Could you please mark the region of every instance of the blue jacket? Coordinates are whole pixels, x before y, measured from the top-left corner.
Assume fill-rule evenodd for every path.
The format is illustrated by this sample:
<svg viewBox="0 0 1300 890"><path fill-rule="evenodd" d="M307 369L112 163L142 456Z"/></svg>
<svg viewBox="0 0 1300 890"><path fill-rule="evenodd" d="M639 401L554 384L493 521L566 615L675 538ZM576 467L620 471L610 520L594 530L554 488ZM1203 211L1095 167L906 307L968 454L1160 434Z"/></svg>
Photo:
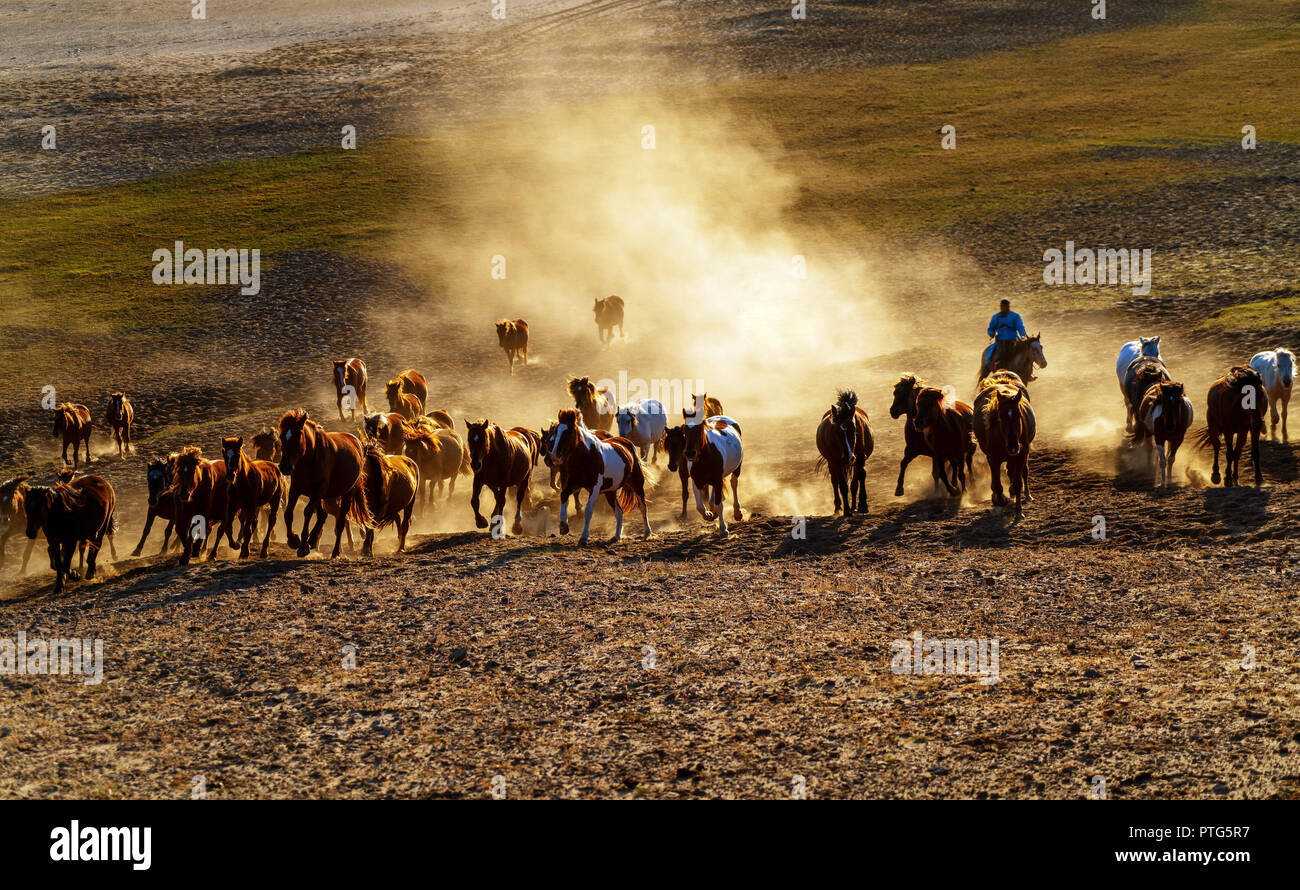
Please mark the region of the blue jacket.
<svg viewBox="0 0 1300 890"><path fill-rule="evenodd" d="M990 321L987 332L989 336L994 337L998 340L1013 340L1028 337L1020 315L1013 311L1004 316L1000 312L994 314Z"/></svg>

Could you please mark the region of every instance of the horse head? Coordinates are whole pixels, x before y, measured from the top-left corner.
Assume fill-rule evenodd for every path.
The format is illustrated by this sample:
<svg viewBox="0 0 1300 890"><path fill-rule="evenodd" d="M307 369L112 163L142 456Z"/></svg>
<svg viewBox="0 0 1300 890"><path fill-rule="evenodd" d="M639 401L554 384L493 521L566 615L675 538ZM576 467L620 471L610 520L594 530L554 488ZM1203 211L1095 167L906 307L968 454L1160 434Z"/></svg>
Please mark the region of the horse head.
<svg viewBox="0 0 1300 890"><path fill-rule="evenodd" d="M282 452L279 468L282 475L290 475L296 462L303 454L305 450L304 438L307 433L308 413L305 409L299 408L287 412L281 416L278 426Z"/></svg>
<svg viewBox="0 0 1300 890"><path fill-rule="evenodd" d="M636 427L637 421L636 413L630 408L620 408L616 415L616 421L618 429L618 435L626 438L631 436Z"/></svg>
<svg viewBox="0 0 1300 890"><path fill-rule="evenodd" d="M477 422L464 420L467 429L466 442L470 455L470 464L472 472L477 473L482 470L488 449L489 430L492 424L484 418Z"/></svg>
<svg viewBox="0 0 1300 890"><path fill-rule="evenodd" d="M506 340L512 331L514 326L512 322L503 319L496 322L495 327L500 346L504 347L506 344Z"/></svg>
<svg viewBox="0 0 1300 890"><path fill-rule="evenodd" d="M268 429L264 429L253 437L252 442L255 452L256 459L263 460L269 460L278 459L279 444L275 434Z"/></svg>
<svg viewBox="0 0 1300 890"><path fill-rule="evenodd" d="M176 467L176 488L178 497L183 501L190 501L197 489L202 473L200 466L202 459L201 449L197 446L188 446L178 456Z"/></svg>
<svg viewBox="0 0 1300 890"><path fill-rule="evenodd" d="M668 456L668 472L677 472L679 461L683 459L685 448L685 433L686 429L683 425L670 428L665 431L664 446Z"/></svg>
<svg viewBox="0 0 1300 890"><path fill-rule="evenodd" d="M557 422L555 426L549 451L549 455L554 463L561 464L565 462L577 443L578 430L582 420L576 409L564 409L558 412Z"/></svg>
<svg viewBox="0 0 1300 890"><path fill-rule="evenodd" d="M71 429L75 424L75 412L70 403L64 403L57 406L54 418L53 436L57 437L67 429Z"/></svg>
<svg viewBox="0 0 1300 890"><path fill-rule="evenodd" d="M935 387L925 386L918 389L915 396L915 406L916 414L913 425L916 430L923 433L934 423L938 420L944 398L943 391Z"/></svg>
<svg viewBox="0 0 1300 890"><path fill-rule="evenodd" d="M1284 388L1290 389L1293 383L1294 373L1294 354L1289 350L1282 348L1277 348L1275 351L1277 358L1277 366L1280 377L1280 382Z"/></svg>
<svg viewBox="0 0 1300 890"><path fill-rule="evenodd" d="M1159 358L1160 356L1159 349L1160 335L1150 338L1139 337L1139 346L1140 344L1139 354Z"/></svg>
<svg viewBox="0 0 1300 890"><path fill-rule="evenodd" d="M1007 454L1011 456L1017 455L1021 448L1021 438L1022 416L1020 409L1020 402L1025 392L1018 388L999 386L995 391L990 404L990 410L1002 435L1004 448Z"/></svg>
<svg viewBox="0 0 1300 890"><path fill-rule="evenodd" d="M227 471L227 480L229 484L233 484L241 466L241 459L243 444L242 436L235 437L223 437L221 441L222 455Z"/></svg>
<svg viewBox="0 0 1300 890"><path fill-rule="evenodd" d="M856 437L856 414L858 398L855 392L851 390L844 390L837 393L837 401L830 409L830 415L833 423L842 432L845 449L846 461L851 464L854 460L853 443Z"/></svg>
<svg viewBox="0 0 1300 890"><path fill-rule="evenodd" d="M1043 368L1047 367L1047 363L1041 342L1041 334L1036 334L1025 341L1031 364Z"/></svg>
<svg viewBox="0 0 1300 890"><path fill-rule="evenodd" d="M123 391L111 393L109 414L111 420L117 421L125 419L125 406L124 408L125 395Z"/></svg>
<svg viewBox="0 0 1300 890"><path fill-rule="evenodd" d="M699 459L704 450L706 440L705 433L705 423L701 422L693 425L684 426L684 444L683 455L687 461L693 462Z"/></svg>
<svg viewBox="0 0 1300 890"><path fill-rule="evenodd" d="M34 485L27 488L25 499L25 504L27 519L27 525L25 531L27 538L34 539L44 524L55 503L57 493L55 487L42 485Z"/></svg>
<svg viewBox="0 0 1300 890"><path fill-rule="evenodd" d="M897 419L915 409L915 394L920 384L918 379L914 374L903 374L893 388L893 399L889 412L892 419Z"/></svg>
<svg viewBox="0 0 1300 890"><path fill-rule="evenodd" d="M334 378L337 388L341 389L345 382L346 378L347 364L347 360L333 360Z"/></svg>
<svg viewBox="0 0 1300 890"><path fill-rule="evenodd" d="M10 479L0 486L0 522L7 524L23 510L25 494L28 488L25 483L31 477L27 473Z"/></svg>
<svg viewBox="0 0 1300 890"><path fill-rule="evenodd" d="M176 461L179 455L174 452L166 459L155 459L149 463L146 474L149 507L157 507L164 491L170 487L174 481L174 471Z"/></svg>
<svg viewBox="0 0 1300 890"><path fill-rule="evenodd" d="M1161 417L1172 426L1175 422L1174 418L1179 417L1184 397L1184 385L1180 382L1165 382L1157 384L1159 388L1156 402L1161 412Z"/></svg>

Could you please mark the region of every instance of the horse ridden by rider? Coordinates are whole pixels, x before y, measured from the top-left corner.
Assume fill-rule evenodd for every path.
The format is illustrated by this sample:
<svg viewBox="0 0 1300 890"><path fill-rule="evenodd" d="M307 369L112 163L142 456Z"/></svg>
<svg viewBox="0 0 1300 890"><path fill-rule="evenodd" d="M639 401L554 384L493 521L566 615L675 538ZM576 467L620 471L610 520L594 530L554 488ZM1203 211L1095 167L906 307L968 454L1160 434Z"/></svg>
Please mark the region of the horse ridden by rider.
<svg viewBox="0 0 1300 890"><path fill-rule="evenodd" d="M1041 344L1041 335L1028 336L1020 315L1012 311L1009 299L1000 301L1000 309L990 320L986 334L995 340L982 354L980 370L976 380L983 381L989 374L999 370L1008 370L1017 374L1025 385L1034 380L1033 367L1046 367L1047 363Z"/></svg>

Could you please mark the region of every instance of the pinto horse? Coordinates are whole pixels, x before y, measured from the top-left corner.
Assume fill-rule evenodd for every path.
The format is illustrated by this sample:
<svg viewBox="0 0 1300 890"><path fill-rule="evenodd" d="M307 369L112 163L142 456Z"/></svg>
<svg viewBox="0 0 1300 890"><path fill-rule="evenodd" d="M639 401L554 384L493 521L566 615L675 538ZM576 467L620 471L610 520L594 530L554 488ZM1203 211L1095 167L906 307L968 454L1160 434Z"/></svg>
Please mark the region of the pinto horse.
<svg viewBox="0 0 1300 890"><path fill-rule="evenodd" d="M147 513L146 522L139 541L131 556L136 557L140 556L155 519L160 517L167 521L164 534L164 541L159 553L164 553L168 548L176 517L176 499L172 490L176 480L176 466L179 456L179 452L172 452L164 459L157 459L150 462L146 471L147 493ZM186 539L182 532L177 537L178 545Z"/></svg>
<svg viewBox="0 0 1300 890"><path fill-rule="evenodd" d="M1010 354L1000 360L998 367L992 367L990 363L996 343L990 344L982 354L979 374L976 379L982 382L992 371L1007 370L1017 374L1025 385L1036 379L1033 374L1034 367L1048 367L1041 341L1041 333L1033 336L1014 341L1007 348Z"/></svg>
<svg viewBox="0 0 1300 890"><path fill-rule="evenodd" d="M277 463L281 455L279 440L272 430L265 428L253 436L252 443L254 450L254 458L258 460L269 460Z"/></svg>
<svg viewBox="0 0 1300 890"><path fill-rule="evenodd" d="M283 453L279 466L281 473L290 477L290 486L284 513L287 542L301 558L318 544L327 512L335 517L335 539L330 558L339 556L342 534L350 518L367 529L371 524L360 489L363 479L363 452L361 442L352 434L327 432L309 417L305 409L299 408L285 413L279 420L278 427ZM307 499L303 517L303 533L300 537L293 530L293 516L297 501L301 496ZM315 522L308 531L314 513Z"/></svg>
<svg viewBox="0 0 1300 890"><path fill-rule="evenodd" d="M640 451L640 458L644 460L656 460L667 425L667 416L661 402L653 399L644 399L620 407L616 416L618 435L633 442Z"/></svg>
<svg viewBox="0 0 1300 890"><path fill-rule="evenodd" d="M405 434L408 430L407 417L398 411L385 414L381 413L367 416L364 420L364 430L367 438L376 440L387 454L403 454L405 442Z"/></svg>
<svg viewBox="0 0 1300 890"><path fill-rule="evenodd" d="M336 391L336 400L340 422L344 421L343 409L345 397L347 397L352 420L355 421L358 407L360 408L363 418L368 412L366 397L368 378L366 364L360 358L350 358L345 361L333 361L333 381Z"/></svg>
<svg viewBox="0 0 1300 890"><path fill-rule="evenodd" d="M733 499L733 519L741 522L743 516L738 493L738 482L743 462L743 445L739 427L725 417L710 417L702 422L684 426L685 444L683 455L690 465L690 473L697 509L706 522L718 521L720 535L725 538L728 534L722 503L726 478L730 477ZM705 496L709 499L706 507Z"/></svg>
<svg viewBox="0 0 1300 890"><path fill-rule="evenodd" d="M549 484L552 490L560 492L566 488L568 476L567 466L562 462L556 460L552 455L555 437L559 427L558 421L553 421L546 427L542 428L539 435L539 453L549 470ZM610 433L602 430L589 430L593 435L602 440L608 439L612 437ZM572 498L575 512L580 509L579 493L582 489L575 489L572 494Z"/></svg>
<svg viewBox="0 0 1300 890"><path fill-rule="evenodd" d="M602 345L607 345L614 337L613 328L618 327L620 337L626 337L623 330L624 316L624 302L620 296L611 296L604 299L595 299L593 309Z"/></svg>
<svg viewBox="0 0 1300 890"><path fill-rule="evenodd" d="M975 447L972 437L974 418L973 407L956 399L950 387L942 389L931 386L921 386L915 394L916 413L912 423L915 429L922 434L926 447L940 468L939 478L944 484L950 496L957 496L967 488L966 473L971 470ZM943 468L945 464L951 471L951 480Z"/></svg>
<svg viewBox="0 0 1300 890"><path fill-rule="evenodd" d="M411 420L423 416L423 405L418 396L404 389L405 381L400 378L395 378L387 383L385 392L391 412L395 413L405 420Z"/></svg>
<svg viewBox="0 0 1300 890"><path fill-rule="evenodd" d="M1027 389L1018 379L1011 379L1008 373L984 379L974 405L974 434L989 463L993 504L1004 507L1010 502L1002 490L1001 465L1006 462L1011 495L1016 499L1015 516L1022 517L1021 499L1031 500L1028 465L1031 444L1036 432L1036 418L1029 399Z"/></svg>
<svg viewBox="0 0 1300 890"><path fill-rule="evenodd" d="M403 455L387 455L376 444L372 443L364 450L364 469L361 493L365 508L372 521L367 527L361 556L372 557L375 533L390 524L395 524L398 536L397 553L404 551L417 491L420 487L419 471L415 461Z"/></svg>
<svg viewBox="0 0 1300 890"><path fill-rule="evenodd" d="M262 543L260 558L266 558L274 526L285 492L283 480L277 467L270 461L251 459L243 452L243 437L226 437L221 440L222 454L226 468L228 488L225 522L227 528L232 528L236 512L240 515L242 525L240 534L239 559L247 559L250 555L250 542L257 530L258 515L264 507L268 512L267 530Z"/></svg>
<svg viewBox="0 0 1300 890"><path fill-rule="evenodd" d="M237 546L227 520L229 487L227 481L227 467L224 460L205 460L198 446L190 446L181 451L177 459L174 490L176 501L176 522L178 534L184 537L181 564L187 564L191 557L200 557L210 536L213 542L208 561L216 558L223 532L233 550Z"/></svg>
<svg viewBox="0 0 1300 890"><path fill-rule="evenodd" d="M919 456L929 456L933 462L931 468L935 492L944 482L943 475L946 471L946 462L935 456L926 443L925 435L916 427L917 407L917 394L927 385L913 374L908 373L901 376L893 390L893 399L889 412L892 419L905 418L904 432L905 448L900 464L895 496L900 498L904 492L904 481L906 469L912 460ZM969 447L970 455L972 460L975 447L972 441ZM969 470L970 459L966 463Z"/></svg>
<svg viewBox="0 0 1300 890"><path fill-rule="evenodd" d="M1202 448L1212 444L1214 455L1211 480L1214 485L1221 482L1219 467L1220 440L1222 434L1227 453L1222 481L1226 488L1238 484L1239 461L1248 433L1251 439L1251 454L1256 486L1262 485L1259 438L1264 426L1264 418L1267 408L1263 379L1257 371L1248 366L1234 366L1213 383L1208 393L1207 427L1198 438L1198 445Z"/></svg>
<svg viewBox="0 0 1300 890"><path fill-rule="evenodd" d="M114 551L112 536L116 529L116 499L114 489L108 481L96 475L87 475L53 486L31 486L26 490L25 505L27 517L26 536L34 541L38 531L43 532L47 541L51 568L57 573L53 593L63 592L65 575L76 579L77 575L71 568L73 550L89 545L90 553L86 561L85 579L90 580L95 576L97 556L106 535L109 539L110 551Z"/></svg>
<svg viewBox="0 0 1300 890"><path fill-rule="evenodd" d="M1134 445L1146 443L1150 459L1159 456L1160 477L1159 486L1169 485L1169 478L1177 451L1182 443L1194 417L1193 405L1185 395L1183 384L1165 381L1153 384L1144 396L1137 409L1137 425L1129 441Z"/></svg>
<svg viewBox="0 0 1300 890"><path fill-rule="evenodd" d="M503 514L507 489L515 488L516 504L512 533L518 536L522 531L522 507L526 500L532 469L536 463L538 452L536 434L517 427L507 431L485 419L475 423L464 420L467 430L466 441L473 475L471 503L477 528L487 528L490 522L481 515L479 506L481 489L485 486L494 494L495 502L491 515L494 521Z"/></svg>
<svg viewBox="0 0 1300 890"><path fill-rule="evenodd" d="M418 468L420 482L428 484L419 486L421 512L423 513L427 490L428 502L434 502L435 485L439 495L446 483L448 500L453 494L458 475L470 475L469 453L460 437L452 430L440 428L436 430L407 430L403 440L405 456L413 460Z"/></svg>
<svg viewBox="0 0 1300 890"><path fill-rule="evenodd" d="M529 328L527 322L520 318L512 320L501 319L495 325L500 347L506 352L510 374L513 375L513 367L517 357L526 366L528 357L529 337Z"/></svg>
<svg viewBox="0 0 1300 890"><path fill-rule="evenodd" d="M584 424L589 430L610 432L619 408L614 398L607 388L598 389L589 377L570 377L567 386L568 390L574 401L575 408L580 411Z"/></svg>
<svg viewBox="0 0 1300 890"><path fill-rule="evenodd" d="M92 418L89 409L83 404L69 402L58 405L54 413L53 437L63 437L62 458L65 465L69 463L66 452L70 443L73 447L73 466L78 466L78 444L84 442L87 463L91 462L91 455L89 445L92 429Z"/></svg>
<svg viewBox="0 0 1300 890"><path fill-rule="evenodd" d="M589 539L590 523L598 496L604 494L615 514L616 527L611 542L621 541L624 512L639 508L645 525L645 536L650 538L652 531L648 518L645 490L646 476L634 443L622 437L599 438L584 426L576 409L563 409L559 413L550 453L552 459L566 467L566 481L561 493L559 528L561 536L569 533L567 517L568 498L580 490L588 491L583 530L578 542L585 545Z"/></svg>
<svg viewBox="0 0 1300 890"><path fill-rule="evenodd" d="M835 403L824 414L816 432L816 443L821 456L819 464L827 467L833 490L835 511L869 513L865 484L866 473L865 464L874 449L874 441L865 411L857 406L858 398L854 391L839 391Z"/></svg>
<svg viewBox="0 0 1300 890"><path fill-rule="evenodd" d="M130 453L132 449L131 442L131 429L134 419L134 412L130 401L122 391L112 393L106 413L106 420L110 427L119 451L119 459L124 456L124 445L126 453Z"/></svg>
<svg viewBox="0 0 1300 890"><path fill-rule="evenodd" d="M27 516L25 505L26 494L29 487L27 483L31 476L23 473L0 484L0 522L5 523L5 531L0 537L0 565L4 565L6 541L14 534L21 534L25 532ZM21 572L25 574L31 553L37 543L33 539L28 541L24 552Z"/></svg>
<svg viewBox="0 0 1300 890"><path fill-rule="evenodd" d="M1128 393L1126 385L1126 375L1131 362L1140 357L1147 356L1160 359L1159 345L1161 337L1158 335L1151 338L1140 337L1125 343L1121 348L1118 355L1116 365L1116 373L1127 410L1126 425L1126 431L1132 432L1134 423L1136 406L1129 402Z"/></svg>
<svg viewBox="0 0 1300 890"><path fill-rule="evenodd" d="M721 403L718 399L710 397L706 392L701 394L692 394L692 408L683 410L683 416L686 426L692 426L698 424L701 420L723 415L723 408Z"/></svg>
<svg viewBox="0 0 1300 890"><path fill-rule="evenodd" d="M1250 365L1262 378L1269 403L1271 418L1270 437L1276 439L1278 430L1279 416L1279 403L1281 407L1280 416L1283 443L1288 442L1287 423L1287 413L1295 372L1295 356L1291 351L1280 347L1273 350L1261 352L1252 357Z"/></svg>
<svg viewBox="0 0 1300 890"><path fill-rule="evenodd" d="M1131 361L1124 374L1122 384L1129 414L1136 419L1142 400L1149 389L1154 385L1172 380L1162 360L1157 357L1141 355Z"/></svg>

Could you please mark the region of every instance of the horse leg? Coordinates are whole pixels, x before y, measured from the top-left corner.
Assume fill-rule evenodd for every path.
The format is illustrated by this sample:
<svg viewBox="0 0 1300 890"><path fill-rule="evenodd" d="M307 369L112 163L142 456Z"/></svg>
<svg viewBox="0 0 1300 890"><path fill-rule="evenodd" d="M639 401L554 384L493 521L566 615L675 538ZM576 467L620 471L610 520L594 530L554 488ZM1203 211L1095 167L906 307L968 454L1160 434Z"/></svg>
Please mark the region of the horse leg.
<svg viewBox="0 0 1300 890"><path fill-rule="evenodd" d="M530 476L526 475L522 482L516 487L516 510L512 527L512 534L517 536L522 534L523 529L522 524L522 506L526 499L528 489L530 482Z"/></svg>
<svg viewBox="0 0 1300 890"><path fill-rule="evenodd" d="M475 474L473 478L472 491L470 502L475 520L476 527L481 529L488 527L489 523L481 514L480 509L480 494L484 484L483 480L479 474Z"/></svg>
<svg viewBox="0 0 1300 890"><path fill-rule="evenodd" d="M1262 469L1260 461L1260 430L1258 426L1252 426L1251 433L1251 455L1256 487L1262 486Z"/></svg>
<svg viewBox="0 0 1300 890"><path fill-rule="evenodd" d="M67 438L65 437L63 444L62 451L62 459L65 466L69 463L67 456L67 447L69 443Z"/></svg>
<svg viewBox="0 0 1300 890"><path fill-rule="evenodd" d="M144 544L149 534L156 515L156 509L153 507L148 507L146 521L139 543L131 554L132 557L140 557ZM2 554L0 554L0 561L2 561Z"/></svg>
<svg viewBox="0 0 1300 890"><path fill-rule="evenodd" d="M990 456L989 462L991 477L992 500L994 505L999 507L1004 506L1009 502L1003 492L1003 487L1001 477L1002 460L996 460Z"/></svg>
<svg viewBox="0 0 1300 890"><path fill-rule="evenodd" d="M719 474L717 481L709 486L710 492L710 504L711 510L718 519L720 536L724 538L729 534L723 507L723 481L724 477Z"/></svg>
<svg viewBox="0 0 1300 890"><path fill-rule="evenodd" d="M588 494L587 503L584 512L584 521L583 530L579 539L579 544L587 544L589 537L589 529L592 516L593 516L596 503L601 488L602 480L598 477L597 481Z"/></svg>
<svg viewBox="0 0 1300 890"><path fill-rule="evenodd" d="M1167 483L1167 459L1165 451L1165 442L1157 437L1152 437L1154 450L1159 462L1159 486L1163 488Z"/></svg>
<svg viewBox="0 0 1300 890"><path fill-rule="evenodd" d="M293 515L296 508L296 504L301 495L297 482L291 478L290 486L283 513L283 519L286 530L286 543L292 549L296 550L300 545L300 539L293 529Z"/></svg>
<svg viewBox="0 0 1300 890"><path fill-rule="evenodd" d="M681 494L682 506L681 513L679 518L684 520L687 516L688 511L689 483L690 485L689 475L684 465L679 473L679 477L681 485Z"/></svg>
<svg viewBox="0 0 1300 890"><path fill-rule="evenodd" d="M84 440L84 448L88 465L92 461L92 457L90 447L90 436L88 432ZM76 455L75 450L74 451L74 464Z"/></svg>
<svg viewBox="0 0 1300 890"><path fill-rule="evenodd" d="M1219 436L1217 430L1211 427L1208 431L1213 449L1213 460L1211 480L1212 484L1219 484L1221 480L1219 468L1220 446ZM1227 443L1225 436L1225 445Z"/></svg>
<svg viewBox="0 0 1300 890"><path fill-rule="evenodd" d="M405 509L397 527L398 535L398 553L405 552L406 548L406 540L414 510L414 498Z"/></svg>
<svg viewBox="0 0 1300 890"><path fill-rule="evenodd" d="M616 526L614 534L609 540L610 543L621 541L622 534L623 514L623 510L619 502L615 491L605 492L606 498L614 513L616 522Z"/></svg>
<svg viewBox="0 0 1300 890"><path fill-rule="evenodd" d="M175 520L171 518L168 522L164 532L164 539L162 547L158 552L160 556L165 553L169 546L171 535L175 526ZM176 540L179 545L182 538L178 532Z"/></svg>
<svg viewBox="0 0 1300 890"><path fill-rule="evenodd" d="M336 405L338 412L339 422L345 422L345 418L341 406L343 397L341 388L338 388L336 394Z"/></svg>
<svg viewBox="0 0 1300 890"><path fill-rule="evenodd" d="M829 477L831 482L833 494L833 516L840 513L842 509L841 496L841 490L843 479L843 473L834 468L829 468ZM847 496L845 500L847 503Z"/></svg>
<svg viewBox="0 0 1300 890"><path fill-rule="evenodd" d="M21 570L22 575L26 573L29 559L32 551L36 544L36 540L34 538L28 540L24 554Z"/></svg>
<svg viewBox="0 0 1300 890"><path fill-rule="evenodd" d="M125 439L126 449L128 454L132 453L133 447L131 441L131 427L129 422L125 428Z"/></svg>
<svg viewBox="0 0 1300 890"><path fill-rule="evenodd" d="M371 557L373 554L373 545L375 534L374 529L366 529L361 552L361 557Z"/></svg>
<svg viewBox="0 0 1300 890"><path fill-rule="evenodd" d="M855 467L853 482L855 497L855 511L860 512L865 514L869 512L865 484L866 473L865 459L859 461Z"/></svg>
<svg viewBox="0 0 1300 890"><path fill-rule="evenodd" d="M738 490L738 482L741 470L739 466L736 471L731 475L731 483L733 498L733 519L738 522L743 520L743 512L739 501ZM846 502L847 500L847 488L846 490ZM721 499L719 499L719 505L721 505Z"/></svg>
<svg viewBox="0 0 1300 890"><path fill-rule="evenodd" d="M559 527L559 535L567 535L569 532L568 519L568 504L571 496L573 500L575 513L579 508L576 492L576 487L570 488L566 480L565 487L560 493Z"/></svg>
<svg viewBox="0 0 1300 890"><path fill-rule="evenodd" d="M900 462L899 470L895 493L895 497L901 497L904 492L904 478L906 470L911 461L921 453L910 447L906 447L904 454Z"/></svg>
<svg viewBox="0 0 1300 890"><path fill-rule="evenodd" d="M1290 390L1288 389L1283 391L1280 399L1282 404L1281 414L1282 430L1282 439L1283 443L1288 443L1287 418L1287 412L1290 395Z"/></svg>
<svg viewBox="0 0 1300 890"><path fill-rule="evenodd" d="M504 530L504 511L506 503L508 489L506 485L502 485L498 487L490 487L494 498L494 504L491 516L492 521L495 523L500 516L501 526Z"/></svg>
<svg viewBox="0 0 1300 890"><path fill-rule="evenodd" d="M1022 454L1008 463L1008 468L1011 488L1011 492L1015 498L1015 518L1019 519L1023 517L1022 502L1027 465L1027 455Z"/></svg>
<svg viewBox="0 0 1300 890"><path fill-rule="evenodd" d="M249 559L251 555L251 541L256 537L259 507L250 499L241 510L241 516L242 524L239 547L239 559Z"/></svg>
<svg viewBox="0 0 1300 890"><path fill-rule="evenodd" d="M84 576L86 580L92 580L96 573L97 556L102 546L103 538L101 537L97 543L98 546L91 546L89 549L89 554L87 558L86 568Z"/></svg>
<svg viewBox="0 0 1300 890"><path fill-rule="evenodd" d="M1279 421L1279 412L1276 398L1266 394L1266 398L1270 411L1270 419L1271 423L1269 432L1269 436L1272 440L1276 440L1277 436L1277 429Z"/></svg>
<svg viewBox="0 0 1300 890"><path fill-rule="evenodd" d="M301 536L297 538L298 542L297 553L299 557L305 557L316 543L316 537L312 530L312 518L316 514L316 530L318 531L323 522L323 511L320 500L314 496L308 496L304 511L302 530Z"/></svg>
<svg viewBox="0 0 1300 890"><path fill-rule="evenodd" d="M351 509L355 492L348 492L340 497L338 513L335 519L335 539L330 558L337 558L340 554L343 531L347 524L347 516ZM318 530L323 525L326 514L325 508L321 505L318 516ZM367 529L366 540L368 544L373 542L373 530Z"/></svg>
<svg viewBox="0 0 1300 890"><path fill-rule="evenodd" d="M708 509L705 504L701 487L692 478L692 486L696 502L697 510L703 519L707 522L712 522L715 517Z"/></svg>

